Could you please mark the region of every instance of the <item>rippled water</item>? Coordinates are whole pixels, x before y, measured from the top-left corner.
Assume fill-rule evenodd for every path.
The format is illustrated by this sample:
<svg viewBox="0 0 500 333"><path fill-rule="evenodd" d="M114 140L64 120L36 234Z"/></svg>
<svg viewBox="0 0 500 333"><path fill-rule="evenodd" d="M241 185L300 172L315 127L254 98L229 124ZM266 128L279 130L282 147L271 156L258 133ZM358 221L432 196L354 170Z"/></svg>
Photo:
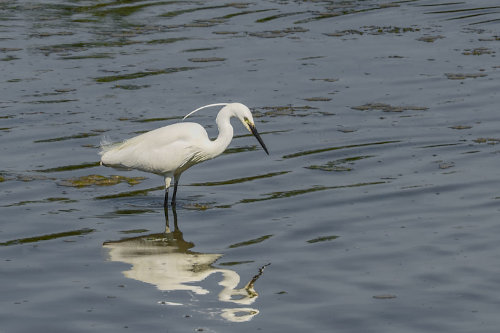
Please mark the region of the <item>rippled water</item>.
<svg viewBox="0 0 500 333"><path fill-rule="evenodd" d="M499 75L500 7L489 1L266 1L238 3L219 1L56 1L4 1L0 3L0 210L0 319L2 332L50 331L54 332L123 331L217 332L252 331L433 332L496 332L500 323L498 316L500 277L500 199L498 84ZM253 109L258 128L271 153L268 157L253 137L234 121L236 137L225 154L183 173L176 211L169 211L166 225L161 177L135 171L123 172L99 166L97 153L101 136L119 140L174 122L200 105L238 100ZM215 110L205 110L192 117L216 137Z"/></svg>

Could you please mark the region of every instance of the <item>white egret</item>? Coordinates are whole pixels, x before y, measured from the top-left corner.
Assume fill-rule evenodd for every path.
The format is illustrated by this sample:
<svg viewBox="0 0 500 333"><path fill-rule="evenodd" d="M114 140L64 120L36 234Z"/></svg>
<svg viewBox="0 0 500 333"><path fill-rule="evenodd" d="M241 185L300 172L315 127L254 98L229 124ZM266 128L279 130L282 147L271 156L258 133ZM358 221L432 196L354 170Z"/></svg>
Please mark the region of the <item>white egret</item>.
<svg viewBox="0 0 500 333"><path fill-rule="evenodd" d="M192 114L202 109L217 106L224 106L219 112L216 118L219 134L215 140L210 140L206 131L202 126L196 123L188 122L178 123L159 128L134 137L117 144L111 144L103 143L101 153L101 165L105 166L135 169L160 175L165 178L165 192L164 207L168 206L168 191L173 177L174 183L174 191L171 204L175 206L177 188L180 176L186 170L194 165L213 158L223 153L230 143L233 137L233 129L229 119L236 116L242 123L257 139L266 153L270 154L256 129L252 115L248 107L240 103L217 103L203 106L191 112L183 118L183 120Z"/></svg>

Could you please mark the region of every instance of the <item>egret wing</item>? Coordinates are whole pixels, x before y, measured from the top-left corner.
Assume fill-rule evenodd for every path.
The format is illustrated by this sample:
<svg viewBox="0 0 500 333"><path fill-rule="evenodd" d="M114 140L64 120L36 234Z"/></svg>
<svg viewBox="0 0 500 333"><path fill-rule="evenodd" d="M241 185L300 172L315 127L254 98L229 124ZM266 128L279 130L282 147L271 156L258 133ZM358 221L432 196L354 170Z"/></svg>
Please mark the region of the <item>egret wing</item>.
<svg viewBox="0 0 500 333"><path fill-rule="evenodd" d="M105 165L132 168L148 172L160 174L165 174L172 173L181 168L181 172L196 163L197 157L200 152L200 147L205 140L209 140L205 130L199 125L195 123L179 123L154 130L135 137L125 141L121 144L114 146L103 153L102 161Z"/></svg>

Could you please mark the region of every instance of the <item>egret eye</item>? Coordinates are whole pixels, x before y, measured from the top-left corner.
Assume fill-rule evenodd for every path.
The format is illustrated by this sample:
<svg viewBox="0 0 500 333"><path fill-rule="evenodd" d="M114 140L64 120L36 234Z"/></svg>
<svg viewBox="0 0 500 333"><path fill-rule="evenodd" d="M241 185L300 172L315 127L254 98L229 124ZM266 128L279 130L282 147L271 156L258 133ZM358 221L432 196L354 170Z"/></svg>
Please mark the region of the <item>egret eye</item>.
<svg viewBox="0 0 500 333"><path fill-rule="evenodd" d="M253 122L251 121L246 117L244 117L244 123L250 127L254 126Z"/></svg>

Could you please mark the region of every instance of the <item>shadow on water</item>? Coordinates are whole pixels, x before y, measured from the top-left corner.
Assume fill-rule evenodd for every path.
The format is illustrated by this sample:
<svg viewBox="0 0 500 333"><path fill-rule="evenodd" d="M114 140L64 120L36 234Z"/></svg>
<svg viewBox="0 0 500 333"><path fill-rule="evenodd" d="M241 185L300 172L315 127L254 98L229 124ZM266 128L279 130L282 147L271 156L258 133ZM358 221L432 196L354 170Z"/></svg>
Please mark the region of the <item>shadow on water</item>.
<svg viewBox="0 0 500 333"><path fill-rule="evenodd" d="M218 273L222 274L222 278L218 283L223 289L217 296L219 301L247 307L224 307L220 309L220 317L232 322L242 322L249 321L259 313L258 309L249 306L256 301L258 294L254 288L254 284L262 274L266 265L260 268L257 274L242 288L237 288L240 281L240 275L233 270L217 268L212 265L223 255L214 253L202 253L191 251L195 244L185 240L183 235L178 226L176 208L172 207L173 229L171 229L168 213L168 209L165 209L165 232L105 242L103 246L109 250L109 260L130 264L131 268L123 273L125 277L154 285L161 291L187 291L199 295L206 295L211 293L200 284L213 274ZM164 302L168 305L189 305L170 302Z"/></svg>

